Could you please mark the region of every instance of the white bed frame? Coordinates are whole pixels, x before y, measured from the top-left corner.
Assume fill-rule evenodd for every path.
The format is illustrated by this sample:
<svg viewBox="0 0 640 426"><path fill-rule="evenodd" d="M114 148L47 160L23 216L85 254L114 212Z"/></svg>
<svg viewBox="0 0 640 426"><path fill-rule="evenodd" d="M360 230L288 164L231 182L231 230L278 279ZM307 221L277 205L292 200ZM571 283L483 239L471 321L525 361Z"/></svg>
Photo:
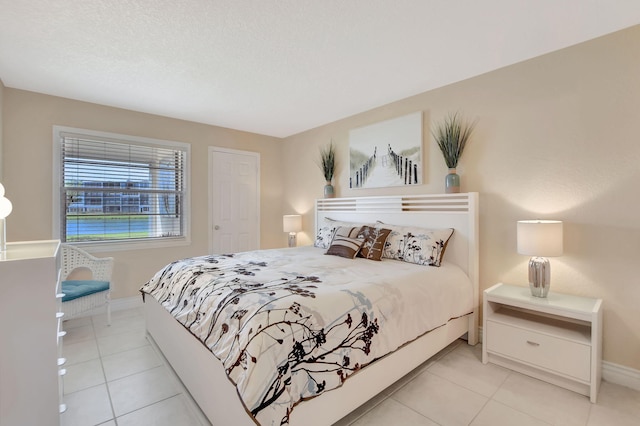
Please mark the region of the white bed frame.
<svg viewBox="0 0 640 426"><path fill-rule="evenodd" d="M322 199L316 201L316 229L322 224L325 216L336 220L359 222L374 222L378 220L389 224L418 226L428 228L454 227L455 231L446 249L445 262L457 263L469 276L473 284L473 313L449 322L371 364L352 376L340 387L296 406L290 417L290 425L326 426L334 423L392 384L457 339L466 335L470 346L478 342L478 316L479 296L478 193L453 194ZM250 426L255 424L242 405L235 388L227 378L221 363L159 304L151 297L147 297L145 304L147 330L201 409L214 426Z"/></svg>

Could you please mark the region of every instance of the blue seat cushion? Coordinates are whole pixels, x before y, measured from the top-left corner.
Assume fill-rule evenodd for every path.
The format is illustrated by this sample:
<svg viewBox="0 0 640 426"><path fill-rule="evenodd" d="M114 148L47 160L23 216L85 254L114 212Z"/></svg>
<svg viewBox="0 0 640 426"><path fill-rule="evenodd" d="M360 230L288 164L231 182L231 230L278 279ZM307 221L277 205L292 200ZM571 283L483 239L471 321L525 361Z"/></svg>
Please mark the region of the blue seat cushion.
<svg viewBox="0 0 640 426"><path fill-rule="evenodd" d="M109 289L109 281L85 280L70 280L68 281L62 281L62 292L66 295L62 298L62 302L65 302L73 300L77 298L104 291Z"/></svg>

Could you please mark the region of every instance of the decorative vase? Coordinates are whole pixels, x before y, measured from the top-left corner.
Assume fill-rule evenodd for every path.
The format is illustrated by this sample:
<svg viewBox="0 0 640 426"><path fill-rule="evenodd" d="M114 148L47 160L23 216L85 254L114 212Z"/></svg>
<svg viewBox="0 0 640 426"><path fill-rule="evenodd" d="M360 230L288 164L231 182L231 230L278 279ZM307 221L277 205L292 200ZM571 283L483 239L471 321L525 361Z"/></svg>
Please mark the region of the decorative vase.
<svg viewBox="0 0 640 426"><path fill-rule="evenodd" d="M460 176L456 172L456 168L449 168L449 172L446 176L445 181L445 189L446 193L460 193Z"/></svg>
<svg viewBox="0 0 640 426"><path fill-rule="evenodd" d="M330 181L327 181L325 186L324 187L324 198L333 198L334 196L334 189Z"/></svg>

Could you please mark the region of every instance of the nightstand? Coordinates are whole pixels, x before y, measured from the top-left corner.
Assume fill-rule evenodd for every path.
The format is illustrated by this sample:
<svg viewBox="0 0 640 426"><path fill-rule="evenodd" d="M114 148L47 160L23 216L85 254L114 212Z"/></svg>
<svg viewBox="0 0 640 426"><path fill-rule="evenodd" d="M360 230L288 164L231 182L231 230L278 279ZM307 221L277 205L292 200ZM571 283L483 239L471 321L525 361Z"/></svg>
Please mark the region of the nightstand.
<svg viewBox="0 0 640 426"><path fill-rule="evenodd" d="M550 292L547 298L540 298L532 296L528 287L507 285L499 283L484 291L483 312L483 363L491 362L579 393L590 397L591 402L595 403L601 379L602 343L602 300Z"/></svg>

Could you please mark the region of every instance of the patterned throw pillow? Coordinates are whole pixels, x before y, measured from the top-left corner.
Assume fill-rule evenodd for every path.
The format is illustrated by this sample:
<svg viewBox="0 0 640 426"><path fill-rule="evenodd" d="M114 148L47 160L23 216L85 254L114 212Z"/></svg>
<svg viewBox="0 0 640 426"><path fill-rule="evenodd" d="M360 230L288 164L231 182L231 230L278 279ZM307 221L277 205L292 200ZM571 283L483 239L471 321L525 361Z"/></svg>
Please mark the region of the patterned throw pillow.
<svg viewBox="0 0 640 426"><path fill-rule="evenodd" d="M386 241L382 257L421 265L434 266L440 266L448 242L454 232L453 228L431 230L422 228L385 225L386 228L390 228L391 232Z"/></svg>
<svg viewBox="0 0 640 426"><path fill-rule="evenodd" d="M358 229L364 225L362 224L352 223L348 222L338 221L332 219L326 218L322 227L318 231L314 242L314 246L319 248L328 249L333 239L336 232L339 227L357 227Z"/></svg>
<svg viewBox="0 0 640 426"><path fill-rule="evenodd" d="M391 232L391 229L378 228L367 226L363 226L360 231L358 237L364 238L364 242L357 256L372 260L381 261L386 240Z"/></svg>
<svg viewBox="0 0 640 426"><path fill-rule="evenodd" d="M326 253L328 255L334 255L347 258L353 259L356 255L364 242L364 239L352 238L347 237L336 234L333 239L332 243Z"/></svg>
<svg viewBox="0 0 640 426"><path fill-rule="evenodd" d="M326 249L329 248L334 235L337 228L333 226L324 226L318 230L314 244L315 247Z"/></svg>
<svg viewBox="0 0 640 426"><path fill-rule="evenodd" d="M360 226L339 226L334 234L334 238L339 235L340 236L351 238L364 238L359 236L361 232L362 227Z"/></svg>

